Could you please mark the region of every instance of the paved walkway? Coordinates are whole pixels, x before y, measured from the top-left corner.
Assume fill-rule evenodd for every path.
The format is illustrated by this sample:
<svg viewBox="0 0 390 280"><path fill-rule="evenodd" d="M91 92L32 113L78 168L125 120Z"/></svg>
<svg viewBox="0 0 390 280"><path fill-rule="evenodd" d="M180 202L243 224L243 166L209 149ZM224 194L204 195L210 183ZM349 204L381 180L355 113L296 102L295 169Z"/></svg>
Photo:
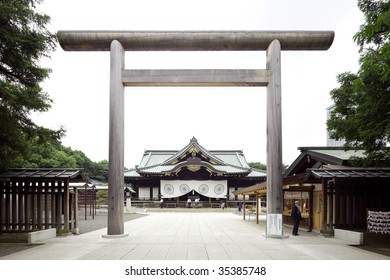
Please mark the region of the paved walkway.
<svg viewBox="0 0 390 280"><path fill-rule="evenodd" d="M282 240L264 237L264 223L257 224L253 221L243 220L241 216L230 212L222 213L189 212L185 213L165 212L146 213L142 218L132 220L125 223L125 232L130 236L122 238L101 238L108 232L106 228L79 235L71 235L47 240L45 244L5 256L0 259L15 260L96 260L100 259L111 260L220 260L228 259L243 260L249 259L260 260L339 260L343 259L350 260L389 260L390 257L359 249L349 245L345 242L334 238L325 238L318 234L300 231L301 236L291 236L289 226L285 231L290 237Z"/></svg>

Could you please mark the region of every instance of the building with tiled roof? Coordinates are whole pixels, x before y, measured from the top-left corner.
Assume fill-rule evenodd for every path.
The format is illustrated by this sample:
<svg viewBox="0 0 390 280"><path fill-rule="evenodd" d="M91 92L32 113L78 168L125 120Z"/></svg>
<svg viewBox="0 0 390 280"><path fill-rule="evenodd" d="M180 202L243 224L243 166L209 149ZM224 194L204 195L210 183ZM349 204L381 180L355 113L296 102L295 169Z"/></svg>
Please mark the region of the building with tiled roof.
<svg viewBox="0 0 390 280"><path fill-rule="evenodd" d="M208 150L199 144L194 136L188 144L180 150L145 150L140 163L135 168L125 172L125 183L132 187L135 191L133 201L158 201L162 198L166 205L174 207L185 206L188 199L194 200L198 198L202 207L208 207L223 202L227 203L231 205L237 203L240 198L231 194L235 191L248 186L265 181L266 177L266 171L251 168L248 164L242 150Z"/></svg>
<svg viewBox="0 0 390 280"><path fill-rule="evenodd" d="M301 153L292 163L283 174L283 223L292 224L291 215L292 207L297 200L301 208L302 219L300 223L300 228L304 228L309 231L314 230L320 231L325 235L345 235L341 238L353 238L347 240L360 243L379 242L390 243L390 167L356 167L352 165L354 157L365 157L365 150L341 147L298 147ZM237 191L235 195L246 195L267 196L267 187L265 182ZM358 234L350 234L345 231L357 232Z"/></svg>

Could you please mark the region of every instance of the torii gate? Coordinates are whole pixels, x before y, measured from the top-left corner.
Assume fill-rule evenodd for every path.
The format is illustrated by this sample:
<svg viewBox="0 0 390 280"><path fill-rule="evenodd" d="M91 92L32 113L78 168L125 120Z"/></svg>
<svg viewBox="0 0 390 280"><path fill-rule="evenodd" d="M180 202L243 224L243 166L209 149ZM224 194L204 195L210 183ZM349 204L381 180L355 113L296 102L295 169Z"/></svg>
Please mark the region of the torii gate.
<svg viewBox="0 0 390 280"><path fill-rule="evenodd" d="M267 86L267 215L282 215L283 207L282 168L282 135L281 112L281 50L327 50L332 44L334 37L334 31L58 31L61 47L66 51L111 51L110 68L110 103L109 136L109 178L108 201L108 228L106 237L118 237L125 236L123 215L124 209L123 193L124 187L124 86ZM254 70L239 69L215 70L126 70L124 63L124 51L263 51L267 51L266 69ZM266 232L267 237L281 237L280 233L274 234ZM277 227L283 226L281 217Z"/></svg>

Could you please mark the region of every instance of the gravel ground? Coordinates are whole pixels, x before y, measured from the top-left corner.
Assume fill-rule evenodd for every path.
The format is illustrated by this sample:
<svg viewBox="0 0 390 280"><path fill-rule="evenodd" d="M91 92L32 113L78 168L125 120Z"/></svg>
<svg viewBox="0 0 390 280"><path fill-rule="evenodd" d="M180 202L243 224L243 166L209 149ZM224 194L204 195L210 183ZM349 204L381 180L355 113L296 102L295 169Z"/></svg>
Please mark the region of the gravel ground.
<svg viewBox="0 0 390 280"><path fill-rule="evenodd" d="M85 220L85 216L84 212L79 212L79 234L83 234L89 232L107 227L107 212L98 211L94 217L87 215L87 220ZM36 246L40 246L40 244L15 243L4 243L0 242L0 257L2 257L14 253L29 249ZM143 214L134 214L124 213L124 222L143 217Z"/></svg>
<svg viewBox="0 0 390 280"><path fill-rule="evenodd" d="M85 220L85 215L84 213L80 213L78 222L79 226L79 234L83 234L89 232L107 227L107 212L99 211L98 210L96 214L93 219L92 216L87 215L87 220ZM143 217L145 215L141 214L135 214L125 213L124 216L124 222Z"/></svg>

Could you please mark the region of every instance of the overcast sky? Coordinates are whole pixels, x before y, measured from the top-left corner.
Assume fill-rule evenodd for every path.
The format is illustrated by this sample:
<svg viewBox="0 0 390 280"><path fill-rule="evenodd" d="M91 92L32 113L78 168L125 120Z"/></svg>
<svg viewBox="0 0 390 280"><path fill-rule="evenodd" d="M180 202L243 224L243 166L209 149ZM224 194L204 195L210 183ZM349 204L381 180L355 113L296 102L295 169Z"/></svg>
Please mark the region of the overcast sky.
<svg viewBox="0 0 390 280"><path fill-rule="evenodd" d="M358 48L352 38L364 20L355 0L241 0L237 1L223 0L200 0L196 1L174 0L150 0L136 1L114 0L61 0L51 1L47 0L37 8L52 17L49 29L53 32L60 30L332 30L336 33L334 43L328 51L316 51L282 52L282 115L283 137L283 162L289 165L299 155L298 146L326 146L326 108L332 104L329 92L337 86L336 75L346 71L356 72L358 68ZM255 161L266 162L266 89L257 87L222 87L216 88L198 87L125 88L125 166L129 168L138 165L145 149L182 149L194 135L206 149L242 149L248 162ZM49 111L33 117L41 125L55 129L62 125L67 131L63 144L82 151L95 162L108 158L109 62L109 52L65 52L59 46L48 61L44 61L44 65L51 68L53 72L43 86L53 100L53 106ZM265 69L265 52L126 52L126 69Z"/></svg>

